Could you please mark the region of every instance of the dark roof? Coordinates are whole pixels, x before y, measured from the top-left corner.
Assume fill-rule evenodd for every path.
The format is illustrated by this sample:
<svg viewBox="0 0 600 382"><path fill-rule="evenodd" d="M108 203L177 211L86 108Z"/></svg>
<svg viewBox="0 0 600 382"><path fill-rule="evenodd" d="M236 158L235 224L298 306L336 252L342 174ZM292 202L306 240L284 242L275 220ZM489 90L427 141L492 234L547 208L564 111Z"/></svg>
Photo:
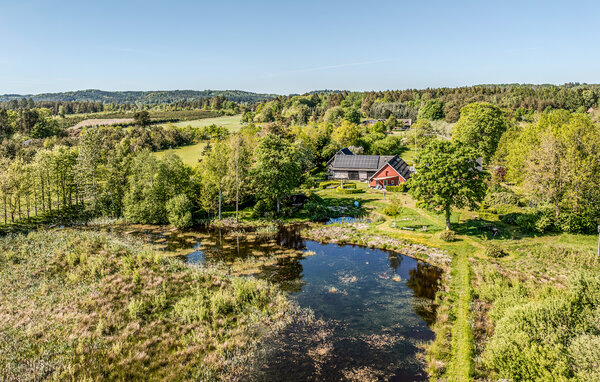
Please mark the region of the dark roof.
<svg viewBox="0 0 600 382"><path fill-rule="evenodd" d="M328 159L327 166L330 166L336 156L341 155L354 155L351 150L350 151L347 147L339 150L336 153L329 161Z"/></svg>
<svg viewBox="0 0 600 382"><path fill-rule="evenodd" d="M395 156L364 155L337 155L333 158L333 162L331 168L334 170L353 170L376 171Z"/></svg>
<svg viewBox="0 0 600 382"><path fill-rule="evenodd" d="M394 156L389 162L390 166L396 170L405 180L409 179L412 173L411 169L404 160L403 160L398 156Z"/></svg>

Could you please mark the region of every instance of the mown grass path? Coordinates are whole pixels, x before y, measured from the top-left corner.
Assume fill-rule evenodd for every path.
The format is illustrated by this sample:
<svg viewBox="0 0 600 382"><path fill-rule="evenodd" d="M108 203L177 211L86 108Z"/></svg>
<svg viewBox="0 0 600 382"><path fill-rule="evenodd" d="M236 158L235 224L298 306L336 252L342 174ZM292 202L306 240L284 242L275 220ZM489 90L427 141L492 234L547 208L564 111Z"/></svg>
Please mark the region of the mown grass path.
<svg viewBox="0 0 600 382"><path fill-rule="evenodd" d="M472 361L473 353L473 340L471 312L470 308L472 297L471 276L471 272L468 255L460 254L453 261L451 276L451 293L455 295L455 299L454 314L456 318L451 331L452 342L451 343L451 360L449 366L447 375L448 381L470 381L473 365Z"/></svg>

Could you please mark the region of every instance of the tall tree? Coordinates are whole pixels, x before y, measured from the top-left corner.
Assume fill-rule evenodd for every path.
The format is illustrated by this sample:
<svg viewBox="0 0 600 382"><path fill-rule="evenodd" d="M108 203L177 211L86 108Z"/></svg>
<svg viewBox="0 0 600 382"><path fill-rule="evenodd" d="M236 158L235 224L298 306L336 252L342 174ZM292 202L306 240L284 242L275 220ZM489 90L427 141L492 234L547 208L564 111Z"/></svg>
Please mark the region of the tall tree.
<svg viewBox="0 0 600 382"><path fill-rule="evenodd" d="M232 184L231 179L228 173L229 169L230 147L226 142L220 141L216 141L212 146L210 150L199 165L200 169L203 192L206 208L214 205L210 199L216 197L218 201L218 218L221 219L222 215L223 194L229 195L228 188Z"/></svg>
<svg viewBox="0 0 600 382"><path fill-rule="evenodd" d="M271 134L267 134L261 140L254 152L255 163L251 171L254 187L259 197L276 201L278 214L280 210L281 199L299 185L302 173L301 160L298 150L291 143L279 136Z"/></svg>
<svg viewBox="0 0 600 382"><path fill-rule="evenodd" d="M452 135L452 140L476 148L486 164L494 154L502 135L507 130L507 122L503 112L497 107L488 103L472 103L462 108L460 112L460 117L454 128Z"/></svg>
<svg viewBox="0 0 600 382"><path fill-rule="evenodd" d="M409 192L425 208L445 213L446 230L450 230L450 220L452 207L460 208L467 207L472 209L485 197L486 187L483 180L488 174L478 170L477 153L473 148L441 140L437 140L432 142L420 152L416 162L416 172L409 180Z"/></svg>

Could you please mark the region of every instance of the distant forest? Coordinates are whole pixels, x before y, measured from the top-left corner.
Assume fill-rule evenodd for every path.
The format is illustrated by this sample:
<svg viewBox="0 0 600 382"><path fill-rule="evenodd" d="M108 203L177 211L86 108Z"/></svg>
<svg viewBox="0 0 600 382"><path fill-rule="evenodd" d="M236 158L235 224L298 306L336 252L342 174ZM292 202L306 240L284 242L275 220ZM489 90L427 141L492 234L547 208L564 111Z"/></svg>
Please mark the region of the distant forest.
<svg viewBox="0 0 600 382"><path fill-rule="evenodd" d="M33 95L5 94L0 96L0 102L8 102L25 98L38 102L42 101L65 102L98 102L107 104L111 103L116 104L141 104L146 105L171 103L184 101L187 102L205 98L222 97L230 101L238 103L251 103L263 101L278 96L274 94L261 94L236 90L205 90L201 91L189 90L155 91L106 91L92 89L87 90L53 93L45 93Z"/></svg>

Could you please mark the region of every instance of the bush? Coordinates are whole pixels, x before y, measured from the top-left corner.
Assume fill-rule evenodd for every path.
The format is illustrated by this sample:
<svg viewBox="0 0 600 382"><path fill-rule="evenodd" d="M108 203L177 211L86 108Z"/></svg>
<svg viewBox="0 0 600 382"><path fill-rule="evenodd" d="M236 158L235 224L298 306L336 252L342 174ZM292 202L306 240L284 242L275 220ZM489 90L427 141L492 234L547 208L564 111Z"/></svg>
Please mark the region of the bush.
<svg viewBox="0 0 600 382"><path fill-rule="evenodd" d="M271 200L266 199L262 199L257 202L253 208L251 216L253 217L251 218L263 218L267 212L271 212L275 210L276 207L273 201Z"/></svg>
<svg viewBox="0 0 600 382"><path fill-rule="evenodd" d="M321 189L323 189L340 184L340 181L333 180L329 181L320 182L317 186Z"/></svg>
<svg viewBox="0 0 600 382"><path fill-rule="evenodd" d="M485 365L496 373L493 379L524 380L573 380L573 372L585 380L597 380L599 348L600 342L597 337L600 302L600 276L588 272L570 277L568 289L556 288L549 294L543 294L537 300L515 299L512 307L504 310L503 314L496 319L494 333L486 345L482 357Z"/></svg>
<svg viewBox="0 0 600 382"><path fill-rule="evenodd" d="M488 205L492 206L503 205L510 205L517 206L519 203L519 197L515 193L508 191L503 191L499 192L494 192L488 193L485 197L484 202Z"/></svg>
<svg viewBox="0 0 600 382"><path fill-rule="evenodd" d="M395 217L393 216L398 216L400 213L400 207L396 205L388 205L383 209L383 213L388 216Z"/></svg>
<svg viewBox="0 0 600 382"><path fill-rule="evenodd" d="M530 212L522 214L515 219L515 223L521 230L525 232L544 233L555 229L556 225L552 209L545 207L542 207L531 210Z"/></svg>
<svg viewBox="0 0 600 382"><path fill-rule="evenodd" d="M343 188L346 189L355 189L357 188L356 183L345 183L344 185L343 183Z"/></svg>
<svg viewBox="0 0 600 382"><path fill-rule="evenodd" d="M495 244L489 243L485 245L485 255L489 257L496 258L500 258L506 256L506 254L502 248Z"/></svg>
<svg viewBox="0 0 600 382"><path fill-rule="evenodd" d="M193 205L189 199L185 194L180 194L171 199L167 202L166 207L168 219L170 224L179 229L190 227L193 223L192 214Z"/></svg>
<svg viewBox="0 0 600 382"><path fill-rule="evenodd" d="M576 375L580 381L600 381L600 336L594 335L584 334L573 339L573 340L569 346L569 350L573 363L573 368Z"/></svg>
<svg viewBox="0 0 600 382"><path fill-rule="evenodd" d="M401 183L397 186L386 186L386 191L391 192L406 192L408 191L408 187L406 183Z"/></svg>
<svg viewBox="0 0 600 382"><path fill-rule="evenodd" d="M452 242L456 240L456 235L455 231L449 230L444 230L446 231L442 231L439 235L439 238L443 241L448 242Z"/></svg>
<svg viewBox="0 0 600 382"><path fill-rule="evenodd" d="M365 191L366 190L358 189L350 189L339 187L336 188L336 189L338 193L349 194L353 194L364 193Z"/></svg>
<svg viewBox="0 0 600 382"><path fill-rule="evenodd" d="M310 220L315 221L324 221L330 218L330 210L326 207L316 202L310 202L306 203L304 207L308 216Z"/></svg>

